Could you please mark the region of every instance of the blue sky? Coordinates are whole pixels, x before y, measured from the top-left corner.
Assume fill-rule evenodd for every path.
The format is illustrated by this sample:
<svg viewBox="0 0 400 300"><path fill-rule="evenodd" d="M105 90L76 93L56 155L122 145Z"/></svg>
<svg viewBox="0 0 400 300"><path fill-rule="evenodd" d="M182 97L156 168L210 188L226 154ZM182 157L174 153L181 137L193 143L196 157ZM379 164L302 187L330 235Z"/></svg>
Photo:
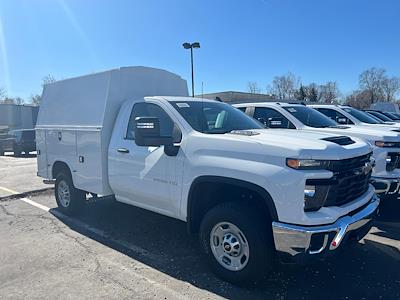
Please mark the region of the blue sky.
<svg viewBox="0 0 400 300"><path fill-rule="evenodd" d="M275 75L280 75L289 71L301 77L305 84L313 81L319 83L336 80L344 93L358 87L358 73L373 66L386 68L389 75L400 76L400 1L394 0L264 0L216 0L212 1L156 0L137 1L117 0L0 0L0 86L6 87L10 96L28 97L32 94L41 92L41 82L44 75L51 74L58 79L129 65L142 65L163 68L179 74L189 81L190 77L190 54L180 46L186 41L199 41L202 47L195 52L196 93L201 93L201 82L204 82L204 92L228 90L246 90L247 81L257 81L264 91Z"/></svg>

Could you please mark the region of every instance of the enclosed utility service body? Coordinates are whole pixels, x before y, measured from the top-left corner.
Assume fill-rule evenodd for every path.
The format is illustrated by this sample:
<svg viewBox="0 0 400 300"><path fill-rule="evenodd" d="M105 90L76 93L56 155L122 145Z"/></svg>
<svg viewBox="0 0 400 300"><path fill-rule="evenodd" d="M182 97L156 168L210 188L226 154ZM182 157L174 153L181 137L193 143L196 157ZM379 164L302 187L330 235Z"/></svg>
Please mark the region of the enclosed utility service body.
<svg viewBox="0 0 400 300"><path fill-rule="evenodd" d="M176 75L166 71L144 67L127 67L118 69L60 81L46 85L44 89L36 128L38 157L38 175L45 178L53 178L52 169L55 162L62 158L62 162L66 163L70 169L77 188L104 196L113 194L108 178L108 149L116 118L124 101L129 100L137 100L150 95L161 95L188 96L186 81Z"/></svg>
<svg viewBox="0 0 400 300"><path fill-rule="evenodd" d="M186 82L178 76L166 71L142 67L129 67L56 82L45 86L37 127L38 173L43 179L56 179L55 194L59 208L66 213L77 212L86 199L87 194L114 195L116 200L153 211L185 221L191 233L199 233L201 244L214 271L223 279L233 282L253 280L260 278L271 269L276 254L296 259L324 256L343 246L350 236L360 238L368 232L379 202L369 182L372 168L371 147L361 139L342 137L327 133L284 130L266 130L256 121L230 105L215 101L188 97Z"/></svg>

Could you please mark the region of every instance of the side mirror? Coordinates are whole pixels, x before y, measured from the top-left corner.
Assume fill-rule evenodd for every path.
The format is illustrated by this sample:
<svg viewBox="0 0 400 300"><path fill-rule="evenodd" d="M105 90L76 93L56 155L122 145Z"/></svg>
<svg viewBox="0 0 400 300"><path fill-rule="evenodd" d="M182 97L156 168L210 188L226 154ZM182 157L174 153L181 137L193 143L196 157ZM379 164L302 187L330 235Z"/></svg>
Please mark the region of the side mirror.
<svg viewBox="0 0 400 300"><path fill-rule="evenodd" d="M270 128L282 128L283 120L283 119L278 117L274 117L272 118L268 118L267 126Z"/></svg>
<svg viewBox="0 0 400 300"><path fill-rule="evenodd" d="M171 136L165 137L166 136L161 136L160 132L160 128L159 119L155 117L137 117L135 120L135 141L136 145L141 146L152 146L156 147L164 145L165 146L173 146L173 139Z"/></svg>
<svg viewBox="0 0 400 300"><path fill-rule="evenodd" d="M336 117L336 122L340 124L346 124L348 123L347 118L343 117Z"/></svg>

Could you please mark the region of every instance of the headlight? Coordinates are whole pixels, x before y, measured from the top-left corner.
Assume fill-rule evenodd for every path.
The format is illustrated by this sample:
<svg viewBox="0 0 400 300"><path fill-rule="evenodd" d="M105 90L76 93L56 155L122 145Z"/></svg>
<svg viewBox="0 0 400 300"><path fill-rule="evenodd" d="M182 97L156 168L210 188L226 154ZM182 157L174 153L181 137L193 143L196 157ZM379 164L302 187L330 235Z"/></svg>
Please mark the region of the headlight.
<svg viewBox="0 0 400 300"><path fill-rule="evenodd" d="M378 147L390 148L399 147L400 147L400 143L396 142L391 142L379 141L375 141L375 145Z"/></svg>
<svg viewBox="0 0 400 300"><path fill-rule="evenodd" d="M304 159L295 159L288 158L286 161L287 166L291 168L300 170L304 170L311 169L309 170L322 169L327 168L329 164L329 161L322 160Z"/></svg>

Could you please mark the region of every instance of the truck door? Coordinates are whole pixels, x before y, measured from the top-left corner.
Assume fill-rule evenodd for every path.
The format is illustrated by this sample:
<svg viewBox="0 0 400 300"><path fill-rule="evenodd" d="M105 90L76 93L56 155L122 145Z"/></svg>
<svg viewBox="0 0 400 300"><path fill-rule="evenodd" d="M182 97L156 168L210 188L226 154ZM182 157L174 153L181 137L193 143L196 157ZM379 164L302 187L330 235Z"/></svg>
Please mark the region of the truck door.
<svg viewBox="0 0 400 300"><path fill-rule="evenodd" d="M117 200L164 214L171 216L177 216L180 204L180 198L181 180L178 180L178 174L182 174L183 156L180 152L177 156L169 156L165 155L163 146L159 147L144 147L135 145L134 137L134 122L136 117L140 116L157 117L160 121L160 130L163 135L168 135L172 134L174 122L165 110L157 104L144 102L139 102L134 105L129 115L126 116L125 122L120 121L117 125L121 128L114 128L114 131L109 150L109 181Z"/></svg>

